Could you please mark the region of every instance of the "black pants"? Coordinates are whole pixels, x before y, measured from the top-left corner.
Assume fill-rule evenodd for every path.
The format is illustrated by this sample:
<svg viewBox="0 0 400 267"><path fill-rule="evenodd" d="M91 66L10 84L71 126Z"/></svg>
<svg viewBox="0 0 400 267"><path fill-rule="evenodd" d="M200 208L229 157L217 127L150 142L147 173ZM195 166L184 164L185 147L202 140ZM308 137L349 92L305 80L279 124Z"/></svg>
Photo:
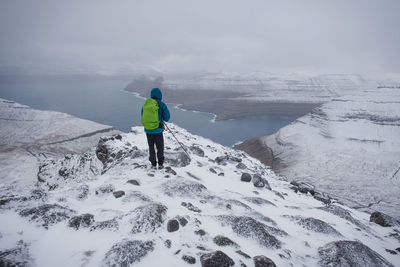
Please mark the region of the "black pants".
<svg viewBox="0 0 400 267"><path fill-rule="evenodd" d="M158 163L159 165L163 165L164 159L164 146L163 133L158 133L160 134L146 134L149 147L149 159L152 165L156 166L157 163L156 158L154 144L157 148L157 155Z"/></svg>

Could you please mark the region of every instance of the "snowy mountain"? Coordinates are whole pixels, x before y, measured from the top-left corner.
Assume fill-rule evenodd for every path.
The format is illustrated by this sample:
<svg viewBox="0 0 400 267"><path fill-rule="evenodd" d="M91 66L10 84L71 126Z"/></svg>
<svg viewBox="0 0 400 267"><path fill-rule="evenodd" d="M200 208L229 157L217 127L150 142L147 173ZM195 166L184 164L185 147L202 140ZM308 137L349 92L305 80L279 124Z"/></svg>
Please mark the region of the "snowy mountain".
<svg viewBox="0 0 400 267"><path fill-rule="evenodd" d="M376 209L381 210L396 217L400 217L400 128L400 88L392 87L361 91L345 97L339 97L315 109L309 114L300 118L272 135L259 138L261 144L269 148L265 150L264 157L270 157L273 169L292 180L307 181L344 200L348 200L348 204L354 207Z"/></svg>
<svg viewBox="0 0 400 267"><path fill-rule="evenodd" d="M95 147L85 153L45 159L40 164L36 182L29 185L2 183L0 189L0 266L235 266L398 266L400 262L400 222L381 214L370 215L344 206L306 183L288 183L258 161L244 153L215 143L207 139L193 135L173 124L168 124L175 135L187 148L190 158L184 152L170 133L164 135L166 147L166 168L161 170L149 169L147 142L142 127L134 127L131 132L102 137Z"/></svg>
<svg viewBox="0 0 400 267"><path fill-rule="evenodd" d="M59 156L69 153L80 153L85 151L97 144L99 137L107 133L118 133L110 126L104 125L74 117L68 114L51 111L42 111L33 109L27 106L3 99L0 99L0 166L2 166L2 171L0 174L0 181L10 183L10 182L29 183L37 179L36 175L31 168L38 168L38 161L50 156Z"/></svg>

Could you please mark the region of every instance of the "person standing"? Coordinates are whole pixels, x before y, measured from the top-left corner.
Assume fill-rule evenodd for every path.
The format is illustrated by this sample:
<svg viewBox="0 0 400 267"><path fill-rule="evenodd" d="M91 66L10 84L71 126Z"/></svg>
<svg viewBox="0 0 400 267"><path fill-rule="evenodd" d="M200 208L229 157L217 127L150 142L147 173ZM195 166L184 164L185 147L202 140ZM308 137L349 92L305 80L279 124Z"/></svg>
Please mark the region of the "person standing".
<svg viewBox="0 0 400 267"><path fill-rule="evenodd" d="M158 163L159 170L163 168L164 158L164 147L163 130L164 128L163 121L169 121L170 115L167 105L162 101L162 91L158 88L153 88L151 91L150 98L146 99L145 103L143 105L141 113L141 122L144 127L146 133L149 149L149 161L151 162L152 168L156 168ZM156 158L155 146L157 150L157 156Z"/></svg>

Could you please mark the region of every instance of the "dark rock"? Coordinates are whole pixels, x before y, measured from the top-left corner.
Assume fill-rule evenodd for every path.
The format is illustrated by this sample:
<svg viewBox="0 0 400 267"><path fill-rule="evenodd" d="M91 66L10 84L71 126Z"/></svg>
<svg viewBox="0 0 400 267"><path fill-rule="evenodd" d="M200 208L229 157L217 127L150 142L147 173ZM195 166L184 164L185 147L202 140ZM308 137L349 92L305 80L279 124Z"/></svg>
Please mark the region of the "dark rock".
<svg viewBox="0 0 400 267"><path fill-rule="evenodd" d="M326 244L325 246L319 248L318 250L320 258L319 264L322 266L350 266L354 267L377 266L393 266L380 255L365 245L357 241L337 241Z"/></svg>
<svg viewBox="0 0 400 267"><path fill-rule="evenodd" d="M190 197L203 196L207 193L207 189L203 184L192 181L188 181L175 179L174 180L170 180L162 184L162 187L165 194L171 197Z"/></svg>
<svg viewBox="0 0 400 267"><path fill-rule="evenodd" d="M77 195L76 197L80 200L85 199L88 197L89 191L89 186L85 184L83 185L81 185L76 189L78 194Z"/></svg>
<svg viewBox="0 0 400 267"><path fill-rule="evenodd" d="M237 250L236 253L244 257L245 258L249 259L252 257L250 256L246 253L241 250Z"/></svg>
<svg viewBox="0 0 400 267"><path fill-rule="evenodd" d="M350 212L345 209L340 207L341 206L333 205L328 205L330 206L321 207L317 208L326 211L333 214L350 222L354 224L360 228L364 230L369 231L369 229L363 224L359 221L354 218L350 213Z"/></svg>
<svg viewBox="0 0 400 267"><path fill-rule="evenodd" d="M90 231L99 230L106 230L117 231L119 230L119 226L118 222L115 218L113 219L112 219L104 221L96 222L91 226Z"/></svg>
<svg viewBox="0 0 400 267"><path fill-rule="evenodd" d="M138 262L150 252L154 251L154 242L150 241L128 240L126 239L120 242L113 245L111 249L107 252L103 261L103 266L111 266L115 267L120 266L131 266L134 262Z"/></svg>
<svg viewBox="0 0 400 267"><path fill-rule="evenodd" d="M233 241L230 239L226 237L221 235L218 235L213 238L214 243L218 245L219 246L231 246L238 247L238 244Z"/></svg>
<svg viewBox="0 0 400 267"><path fill-rule="evenodd" d="M251 175L248 173L243 173L241 176L241 181L246 182L250 182L251 180Z"/></svg>
<svg viewBox="0 0 400 267"><path fill-rule="evenodd" d="M177 174L170 166L166 166L168 167L165 167L165 172L168 173L173 174L171 175L176 175Z"/></svg>
<svg viewBox="0 0 400 267"><path fill-rule="evenodd" d="M140 202L145 203L153 201L147 196L142 193L143 192L137 191L129 191L122 200L124 202Z"/></svg>
<svg viewBox="0 0 400 267"><path fill-rule="evenodd" d="M192 145L189 149L196 155L201 156L199 157L204 157L205 154L203 150L199 147L195 145Z"/></svg>
<svg viewBox="0 0 400 267"><path fill-rule="evenodd" d="M236 162L238 163L242 161L242 159L235 157L227 155L223 156L220 156L215 158L215 162L219 165L226 165L228 161L229 162Z"/></svg>
<svg viewBox="0 0 400 267"><path fill-rule="evenodd" d="M395 249L397 250L396 251L400 252L400 247L399 247Z"/></svg>
<svg viewBox="0 0 400 267"><path fill-rule="evenodd" d="M195 247L200 250L205 251L209 249L204 248L206 247L200 246Z"/></svg>
<svg viewBox="0 0 400 267"><path fill-rule="evenodd" d="M100 186L96 189L96 194L106 194L114 192L115 188L113 184L104 184Z"/></svg>
<svg viewBox="0 0 400 267"><path fill-rule="evenodd" d="M242 169L247 169L247 166L241 162L239 162L236 166L236 168L240 169L244 170Z"/></svg>
<svg viewBox="0 0 400 267"><path fill-rule="evenodd" d="M334 228L327 223L321 220L310 217L306 218L302 217L295 217L295 220L297 220L297 224L301 225L304 228L311 231L320 233L329 234L340 236L342 235Z"/></svg>
<svg viewBox="0 0 400 267"><path fill-rule="evenodd" d="M171 248L172 243L171 240L167 239L168 240L165 240L164 244L167 248Z"/></svg>
<svg viewBox="0 0 400 267"><path fill-rule="evenodd" d="M275 263L269 258L265 256L261 255L253 257L253 262L254 260L255 267L276 267Z"/></svg>
<svg viewBox="0 0 400 267"><path fill-rule="evenodd" d="M115 198L119 198L125 195L125 192L121 190L117 191L114 191L113 194Z"/></svg>
<svg viewBox="0 0 400 267"><path fill-rule="evenodd" d="M232 266L235 264L233 260L227 255L221 251L216 251L211 253L203 254L200 258L200 260L202 267L227 267Z"/></svg>
<svg viewBox="0 0 400 267"><path fill-rule="evenodd" d="M167 231L170 232L174 232L178 230L179 228L179 222L177 220L173 219L171 220L169 220L167 224Z"/></svg>
<svg viewBox="0 0 400 267"><path fill-rule="evenodd" d="M189 210L191 211L200 213L201 211L201 209L200 209L192 204L193 203L187 202L189 203L183 202L180 204L185 207Z"/></svg>
<svg viewBox="0 0 400 267"><path fill-rule="evenodd" d="M201 230L196 230L195 233L196 234L200 236L202 236L206 235L206 232L204 230L200 229Z"/></svg>
<svg viewBox="0 0 400 267"><path fill-rule="evenodd" d="M313 195L314 195L315 191L315 186L309 183L305 182L292 181L291 184L296 188L298 188L293 190L297 191L295 190L300 191L300 192L305 194L309 193Z"/></svg>
<svg viewBox="0 0 400 267"><path fill-rule="evenodd" d="M187 219L181 216L177 216L177 218L181 226L183 226L183 227L187 225L188 221Z"/></svg>
<svg viewBox="0 0 400 267"><path fill-rule="evenodd" d="M320 201L327 205L331 204L332 200L330 196L327 194L322 192L316 191L315 192L313 196L316 200Z"/></svg>
<svg viewBox="0 0 400 267"><path fill-rule="evenodd" d="M232 209L232 205L228 203L227 205L226 203L226 208L228 209Z"/></svg>
<svg viewBox="0 0 400 267"><path fill-rule="evenodd" d="M166 153L165 154L165 162L163 163L170 165L168 166L177 167L184 167L189 165L191 161L191 159L187 156L185 152L168 152Z"/></svg>
<svg viewBox="0 0 400 267"><path fill-rule="evenodd" d="M281 248L281 243L276 237L271 234L288 235L284 231L268 226L250 217L244 216L235 216L221 215L216 217L221 221L231 226L233 231L240 236L255 240L261 245L267 248Z"/></svg>
<svg viewBox="0 0 400 267"><path fill-rule="evenodd" d="M179 254L181 251L181 249L177 250L174 254L175 255Z"/></svg>
<svg viewBox="0 0 400 267"><path fill-rule="evenodd" d="M34 260L33 259L30 255L29 250L29 245L20 240L15 248L0 251L0 266L3 267L24 267L35 266Z"/></svg>
<svg viewBox="0 0 400 267"><path fill-rule="evenodd" d="M201 179L195 175L189 172L186 172L187 175L192 178L196 180L201 181Z"/></svg>
<svg viewBox="0 0 400 267"><path fill-rule="evenodd" d="M81 215L72 217L68 222L68 226L77 230L82 227L86 228L91 226L94 222L94 216L91 214L86 213Z"/></svg>
<svg viewBox="0 0 400 267"><path fill-rule="evenodd" d="M224 173L222 172L217 175L219 176L224 176Z"/></svg>
<svg viewBox="0 0 400 267"><path fill-rule="evenodd" d="M275 194L276 195L282 199L285 199L283 195L279 192L275 191L273 191ZM257 193L258 193L258 192L257 191Z"/></svg>
<svg viewBox="0 0 400 267"><path fill-rule="evenodd" d="M210 168L209 171L212 173L217 174L216 170L214 168Z"/></svg>
<svg viewBox="0 0 400 267"><path fill-rule="evenodd" d="M253 185L256 187L261 188L265 187L270 190L271 190L271 188L268 182L265 178L263 178L259 175L258 174L254 174L253 177Z"/></svg>
<svg viewBox="0 0 400 267"><path fill-rule="evenodd" d="M47 197L47 193L42 189L38 188L31 191L31 196L30 198L34 200L46 199Z"/></svg>
<svg viewBox="0 0 400 267"><path fill-rule="evenodd" d="M151 173L146 174L150 177L154 177L155 175L152 173Z"/></svg>
<svg viewBox="0 0 400 267"><path fill-rule="evenodd" d="M384 227L400 226L400 222L395 219L392 217L390 217L390 216L380 212L373 212L370 217L370 222L373 222Z"/></svg>
<svg viewBox="0 0 400 267"><path fill-rule="evenodd" d="M258 205L262 205L266 204L267 205L271 205L276 207L277 206L273 203L265 199L258 197L244 197L244 199L250 202Z"/></svg>
<svg viewBox="0 0 400 267"><path fill-rule="evenodd" d="M138 186L140 186L140 185L138 181L134 179L130 179L132 180L128 180L127 183Z"/></svg>
<svg viewBox="0 0 400 267"><path fill-rule="evenodd" d="M22 210L19 214L23 217L29 217L33 221L40 223L43 227L48 228L48 226L52 225L65 220L69 219L75 212L72 210L57 204L44 204L37 207Z"/></svg>
<svg viewBox="0 0 400 267"><path fill-rule="evenodd" d="M119 134L118 133L115 137L115 139L120 140L122 140L122 136Z"/></svg>
<svg viewBox="0 0 400 267"><path fill-rule="evenodd" d="M393 250L387 249L385 249L385 251L393 255L397 255L397 252Z"/></svg>
<svg viewBox="0 0 400 267"><path fill-rule="evenodd" d="M135 209L131 212L132 218L131 216L130 222L132 225L132 233L137 233L146 232L144 233L153 232L156 228L160 227L166 218L167 207L161 204L157 203L150 203L139 207Z"/></svg>
<svg viewBox="0 0 400 267"><path fill-rule="evenodd" d="M190 264L194 264L196 263L196 259L194 257L187 255L183 255L182 257L182 261L183 260L188 263Z"/></svg>

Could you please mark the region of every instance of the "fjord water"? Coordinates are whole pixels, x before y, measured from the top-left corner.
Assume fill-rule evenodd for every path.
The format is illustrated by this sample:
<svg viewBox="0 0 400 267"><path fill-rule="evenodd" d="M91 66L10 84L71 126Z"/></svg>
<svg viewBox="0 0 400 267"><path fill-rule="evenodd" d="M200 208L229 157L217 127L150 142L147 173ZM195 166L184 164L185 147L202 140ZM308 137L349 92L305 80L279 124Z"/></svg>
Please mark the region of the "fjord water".
<svg viewBox="0 0 400 267"><path fill-rule="evenodd" d="M60 111L82 118L113 126L121 131L128 132L131 126L140 125L140 111L145 99L122 90L132 80L125 78L83 77L27 77L0 77L0 97L30 106L35 109ZM228 146L253 137L274 133L280 128L294 121L296 117L267 116L236 119L213 122L214 115L209 113L180 110L175 104L168 104L168 99L165 99L171 112L171 121L193 133L209 138L214 141Z"/></svg>

